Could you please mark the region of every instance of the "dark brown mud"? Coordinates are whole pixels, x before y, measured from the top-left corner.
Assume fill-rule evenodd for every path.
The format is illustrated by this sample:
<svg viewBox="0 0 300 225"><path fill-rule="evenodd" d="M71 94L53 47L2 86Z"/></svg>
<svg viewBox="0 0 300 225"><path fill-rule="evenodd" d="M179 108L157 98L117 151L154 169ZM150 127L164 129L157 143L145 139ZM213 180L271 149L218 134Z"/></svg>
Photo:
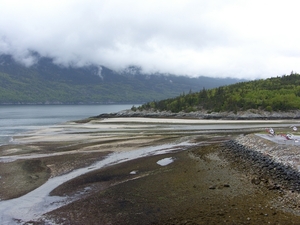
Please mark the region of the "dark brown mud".
<svg viewBox="0 0 300 225"><path fill-rule="evenodd" d="M94 153L87 153L67 154L62 156L58 156L46 157L37 159L19 160L11 162L1 163L0 164L1 177L0 182L0 199L5 200L14 198L19 197L35 189L43 184L52 176L56 176L64 174L69 172L77 168L88 166L92 164L93 162L98 161L109 153L105 152L96 152Z"/></svg>
<svg viewBox="0 0 300 225"><path fill-rule="evenodd" d="M57 224L111 224L126 225L155 224L159 225L166 224L300 224L300 218L295 212L295 208L292 209L282 201L284 190L270 189L266 182L253 182L252 169L246 167L242 169L223 152L219 143L206 146L198 146L186 151L163 155L147 157L112 166L84 175L66 183L52 192L53 195L70 195L90 189L91 191L83 195L81 199L47 214L42 221L34 224L46 224L49 219ZM172 157L174 162L165 166L158 165L157 161L166 157Z"/></svg>

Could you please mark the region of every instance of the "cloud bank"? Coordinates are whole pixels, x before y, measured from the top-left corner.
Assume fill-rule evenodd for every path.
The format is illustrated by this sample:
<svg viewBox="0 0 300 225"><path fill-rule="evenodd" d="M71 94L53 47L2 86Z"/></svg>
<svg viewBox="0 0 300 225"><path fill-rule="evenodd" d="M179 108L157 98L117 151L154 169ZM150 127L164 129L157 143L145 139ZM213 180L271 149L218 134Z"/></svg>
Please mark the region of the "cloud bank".
<svg viewBox="0 0 300 225"><path fill-rule="evenodd" d="M265 0L230 0L226 1L220 0L147 0L143 1L129 0L54 0L50 1L32 0L0 0L0 54L12 54L14 58L26 65L30 65L36 62L35 58L31 56L31 52L38 52L41 56L52 57L55 63L64 65L81 66L92 64L102 65L118 71L132 65L140 66L145 73L159 72L193 76L232 77L252 79L257 78L264 78L289 74L292 70L300 73L300 31L298 31L298 11L300 2L296 0L275 1Z"/></svg>

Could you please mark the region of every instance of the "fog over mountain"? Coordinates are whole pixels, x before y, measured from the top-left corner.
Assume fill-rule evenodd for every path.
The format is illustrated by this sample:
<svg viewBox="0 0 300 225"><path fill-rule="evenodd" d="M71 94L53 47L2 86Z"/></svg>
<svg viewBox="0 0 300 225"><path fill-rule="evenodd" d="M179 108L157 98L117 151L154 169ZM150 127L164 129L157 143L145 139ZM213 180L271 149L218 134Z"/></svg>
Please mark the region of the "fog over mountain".
<svg viewBox="0 0 300 225"><path fill-rule="evenodd" d="M78 67L92 65L104 66L115 71L122 71L131 66L139 67L143 73L168 73L176 75L187 75L191 77L205 76L212 77L229 77L251 79L277 76L288 74L292 71L300 71L300 31L298 31L298 11L300 2L295 0L262 1L256 0L249 1L231 0L227 1L217 0L189 0L185 1L169 0L160 1L156 0L137 1L133 0L55 0L51 1L19 0L1 0L0 5L0 54L8 54L13 55L14 59L28 66L35 64L38 59L31 52L37 52L40 56L52 58L55 64L67 66L71 65Z"/></svg>

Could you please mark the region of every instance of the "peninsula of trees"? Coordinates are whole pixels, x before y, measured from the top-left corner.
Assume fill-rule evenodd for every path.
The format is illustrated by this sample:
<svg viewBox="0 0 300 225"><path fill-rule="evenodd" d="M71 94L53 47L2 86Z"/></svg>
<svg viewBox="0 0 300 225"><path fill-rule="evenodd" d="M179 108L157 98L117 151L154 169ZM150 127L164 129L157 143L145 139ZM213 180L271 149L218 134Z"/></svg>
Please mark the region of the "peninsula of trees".
<svg viewBox="0 0 300 225"><path fill-rule="evenodd" d="M155 101L149 102L138 107L139 110L149 110L168 111L176 113L179 112L190 112L204 110L214 112L224 112L229 111L233 112L244 111L251 109L257 109L271 112L274 111L287 111L300 109L300 74L292 72L290 75L285 75L278 77L256 80L245 82L240 82L235 84L223 86L211 89L207 89L203 88L200 92L190 93L186 94L184 93L177 97L159 101ZM133 111L137 108L133 107Z"/></svg>

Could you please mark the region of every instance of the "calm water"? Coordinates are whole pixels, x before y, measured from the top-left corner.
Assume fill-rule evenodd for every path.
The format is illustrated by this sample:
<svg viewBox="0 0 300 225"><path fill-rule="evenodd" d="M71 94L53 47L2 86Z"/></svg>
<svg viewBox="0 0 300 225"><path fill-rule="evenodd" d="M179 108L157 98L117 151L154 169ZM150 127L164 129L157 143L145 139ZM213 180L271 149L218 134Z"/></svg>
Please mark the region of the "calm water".
<svg viewBox="0 0 300 225"><path fill-rule="evenodd" d="M5 106L1 105L0 108L0 145L9 142L9 141L13 135L40 128L61 123L68 121L80 119L98 115L103 113L107 113L118 112L122 110L129 109L133 106L131 105L21 105Z"/></svg>

